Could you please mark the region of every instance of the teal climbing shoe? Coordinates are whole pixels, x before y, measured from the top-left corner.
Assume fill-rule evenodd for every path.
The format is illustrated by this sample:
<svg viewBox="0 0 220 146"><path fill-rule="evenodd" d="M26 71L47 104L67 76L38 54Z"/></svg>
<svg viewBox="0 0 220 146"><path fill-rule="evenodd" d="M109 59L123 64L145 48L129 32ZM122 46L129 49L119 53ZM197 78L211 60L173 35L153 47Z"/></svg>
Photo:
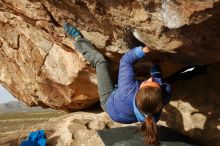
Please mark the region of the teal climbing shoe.
<svg viewBox="0 0 220 146"><path fill-rule="evenodd" d="M65 22L64 25L64 29L66 33L75 39L80 38L82 38L83 37L79 30L72 25L68 23Z"/></svg>

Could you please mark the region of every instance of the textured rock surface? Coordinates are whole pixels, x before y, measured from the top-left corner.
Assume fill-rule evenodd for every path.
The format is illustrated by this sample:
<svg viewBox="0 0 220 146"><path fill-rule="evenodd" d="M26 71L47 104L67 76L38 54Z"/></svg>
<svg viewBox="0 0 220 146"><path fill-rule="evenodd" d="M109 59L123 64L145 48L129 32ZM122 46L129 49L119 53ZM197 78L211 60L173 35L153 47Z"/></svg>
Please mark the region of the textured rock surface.
<svg viewBox="0 0 220 146"><path fill-rule="evenodd" d="M121 0L117 1L101 1L95 0L85 1L81 0L69 1L53 1L47 0L37 1L21 0L23 1L1 0L0 22L1 28L0 34L1 58L1 73L0 80L16 97L29 105L41 105L47 107L60 108L68 110L76 110L89 106L98 100L97 95L97 90L94 70L86 65L82 58L75 50L71 40L65 36L62 26L64 21L69 21L80 29L85 37L89 39L93 44L109 57L113 66L117 65L121 53L126 52L135 42L131 32L136 29L147 44L153 48L164 51L169 53L161 53L161 57L165 57L173 69L165 72L167 74L175 71L174 63L185 64L193 64L197 63L208 64L219 62L219 29L220 22L219 17L219 1L192 1L188 0L182 1L174 1L170 0L164 1L125 1ZM116 75L117 69L112 68L113 75ZM168 52L173 51L177 53Z"/></svg>
<svg viewBox="0 0 220 146"><path fill-rule="evenodd" d="M206 73L202 75L186 80L180 80L173 84L173 100L165 109L162 120L166 121L166 125L173 128L183 132L193 137L203 145L220 145L220 113L219 107L220 103L219 97L220 93L219 87L220 83L218 79L220 74L219 69L219 64L213 64L208 67Z"/></svg>
<svg viewBox="0 0 220 146"><path fill-rule="evenodd" d="M58 118L51 119L48 123L44 124L40 124L30 129L27 129L23 131L20 131L9 134L10 136L2 138L0 138L0 142L1 146L14 145L19 145L21 141L25 139L30 131L35 131L38 129L44 129L47 136L47 142L48 146L78 146L82 145L89 146L102 146L103 144L101 140L98 136L96 131L98 130L102 130L106 128L111 128L125 126L127 126L112 122L105 113L96 114L94 113L77 112L75 113Z"/></svg>
<svg viewBox="0 0 220 146"><path fill-rule="evenodd" d="M15 97L31 106L37 106L48 107L70 111L80 110L90 106L94 103L98 101L97 86L95 72L75 50L71 39L67 38L62 28L64 21L70 22L81 30L84 36L90 40L109 59L113 78L117 75L117 65L121 55L137 43L131 34L133 30L136 30L145 42L152 48L161 51L159 56L167 60L162 64L164 73L167 77L181 67L190 64L209 64L208 70L207 74L191 80L177 82L173 85L174 91L173 100L167 108L162 121L166 121L168 126L175 128L197 138L207 139L215 141L219 138L219 118L220 112L218 109L219 103L218 78L219 74L220 50L220 0L214 0L207 1L199 0L166 0L162 1L158 0L119 0L115 1L101 0L42 0L38 1L34 0L0 0L0 81Z"/></svg>

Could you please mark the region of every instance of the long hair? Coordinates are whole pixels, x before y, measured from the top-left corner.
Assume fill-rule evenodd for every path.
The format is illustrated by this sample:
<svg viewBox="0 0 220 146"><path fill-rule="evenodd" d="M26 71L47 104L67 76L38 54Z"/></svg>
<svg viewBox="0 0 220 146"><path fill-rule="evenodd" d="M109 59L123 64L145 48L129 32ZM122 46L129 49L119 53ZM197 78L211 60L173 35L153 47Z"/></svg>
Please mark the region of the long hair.
<svg viewBox="0 0 220 146"><path fill-rule="evenodd" d="M158 141L158 134L157 127L152 115L157 113L160 112L163 106L162 93L161 88L157 87L152 87L148 86L140 89L139 90L135 98L136 98L136 104L139 110L144 113L147 114L147 118L145 120L142 124L140 128L144 135L144 139L147 144L152 144L150 145L158 146L160 145Z"/></svg>

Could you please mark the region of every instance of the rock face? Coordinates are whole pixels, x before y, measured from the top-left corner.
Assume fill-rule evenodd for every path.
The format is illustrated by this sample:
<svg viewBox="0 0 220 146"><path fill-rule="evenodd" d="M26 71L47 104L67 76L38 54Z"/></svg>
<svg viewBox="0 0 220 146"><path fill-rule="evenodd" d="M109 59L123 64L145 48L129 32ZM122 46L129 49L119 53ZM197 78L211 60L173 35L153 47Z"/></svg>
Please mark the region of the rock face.
<svg viewBox="0 0 220 146"><path fill-rule="evenodd" d="M207 1L197 0L166 0L162 1L158 0L119 0L115 1L101 0L42 0L38 1L34 0L0 0L0 82L6 88L17 98L30 106L37 106L48 107L70 111L74 111L86 108L98 101L97 85L95 73L95 70L90 67L79 53L75 51L72 40L65 35L62 26L66 20L80 29L84 36L92 42L106 57L110 62L111 72L114 79L117 74L117 66L121 55L129 50L133 46L138 44L132 35L133 31L138 32L144 42L152 48L159 51L159 56L167 60L162 64L164 73L167 77L181 67L192 64L209 65L207 73L201 77L197 77L186 81L179 81L173 84L174 94L173 100L166 110L164 115L169 115L163 117L168 125L193 136L197 138L206 137L213 140L219 139L219 99L218 82L220 55L220 0L214 0Z"/></svg>
<svg viewBox="0 0 220 146"><path fill-rule="evenodd" d="M172 100L169 105L166 106L161 118L161 121L164 121L168 127L171 127L179 131L181 131L190 136L201 143L200 145L211 145L215 146L220 144L220 125L219 116L220 112L219 108L220 102L219 98L220 92L219 88L220 84L218 79L220 74L219 69L219 64L213 64L206 68L205 74L195 77L176 81L173 85L173 96Z"/></svg>
<svg viewBox="0 0 220 146"><path fill-rule="evenodd" d="M219 37L219 1L167 1L122 1L86 1L80 0L70 1L53 1L47 0L37 1L21 0L23 1L1 0L0 22L1 28L0 35L1 57L1 82L19 99L30 105L38 105L55 108L69 110L78 110L90 106L98 100L97 90L94 70L90 67L86 65L82 58L75 50L71 39L67 38L62 28L64 21L70 22L82 30L83 35L91 41L99 50L108 55L113 65L117 64L119 60L119 54L128 51L129 47L134 44L131 32L135 30L143 37L144 42L153 48L167 53L162 53L169 61L181 64L210 64L219 61L219 53L218 49ZM116 74L114 69L112 74Z"/></svg>

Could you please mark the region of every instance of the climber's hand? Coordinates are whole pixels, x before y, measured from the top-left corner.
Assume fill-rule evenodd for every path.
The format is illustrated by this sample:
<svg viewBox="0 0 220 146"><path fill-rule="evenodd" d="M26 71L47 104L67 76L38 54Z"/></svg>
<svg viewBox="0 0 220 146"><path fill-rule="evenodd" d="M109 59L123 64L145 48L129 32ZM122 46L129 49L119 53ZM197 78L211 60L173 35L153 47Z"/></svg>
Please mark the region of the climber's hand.
<svg viewBox="0 0 220 146"><path fill-rule="evenodd" d="M143 49L143 52L146 53L150 52L150 50L146 45Z"/></svg>

